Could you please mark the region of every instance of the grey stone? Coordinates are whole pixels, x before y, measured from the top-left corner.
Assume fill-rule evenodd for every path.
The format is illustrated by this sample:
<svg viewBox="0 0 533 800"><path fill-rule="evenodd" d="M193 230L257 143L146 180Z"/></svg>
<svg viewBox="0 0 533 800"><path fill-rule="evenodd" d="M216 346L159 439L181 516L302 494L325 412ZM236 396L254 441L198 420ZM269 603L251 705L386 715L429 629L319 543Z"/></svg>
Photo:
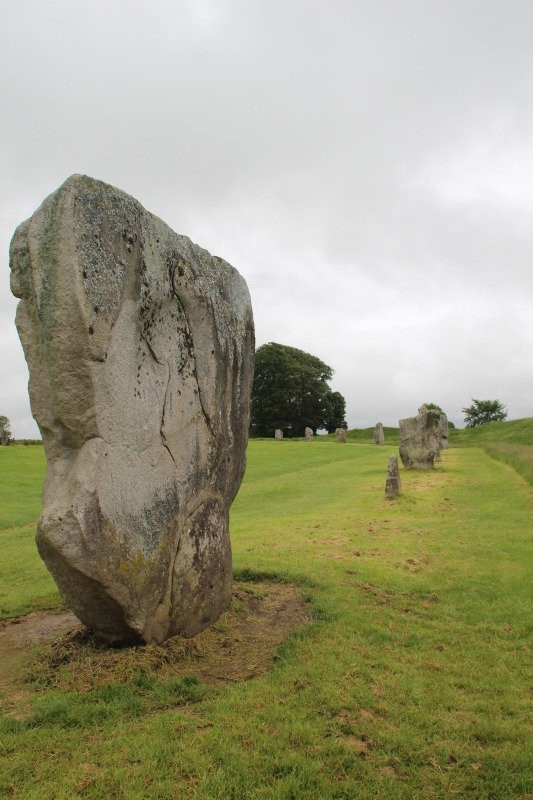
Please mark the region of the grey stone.
<svg viewBox="0 0 533 800"><path fill-rule="evenodd" d="M18 297L17 326L29 366L31 409L42 433L48 465L43 494L44 509L37 528L37 547L70 609L104 640L112 643L161 641L176 633L190 637L209 625L229 606L232 580L228 512L244 473L254 355L254 328L249 294L244 280L232 266L177 234L128 195L100 181L75 174L45 201L32 217L17 228L10 249L12 292Z"/></svg>
<svg viewBox="0 0 533 800"><path fill-rule="evenodd" d="M385 496L389 499L394 499L401 495L401 482L398 463L396 456L390 456L388 460L387 473L385 488Z"/></svg>
<svg viewBox="0 0 533 800"><path fill-rule="evenodd" d="M416 417L406 418L399 421L400 433L400 456L405 469L433 469L435 458L440 449L437 430L440 413L423 406L419 410Z"/></svg>
<svg viewBox="0 0 533 800"><path fill-rule="evenodd" d="M381 422L379 422L375 425L373 436L374 434L374 440L376 445L384 445L385 442L383 426Z"/></svg>
<svg viewBox="0 0 533 800"><path fill-rule="evenodd" d="M347 433L346 429L339 428L338 430L337 428L337 438L338 442L342 443L346 443L347 439Z"/></svg>
<svg viewBox="0 0 533 800"><path fill-rule="evenodd" d="M441 449L445 449L448 448L449 444L448 440L449 428L448 422L446 414L442 413L440 416L438 424L438 435Z"/></svg>
<svg viewBox="0 0 533 800"><path fill-rule="evenodd" d="M278 440L282 440L283 438L283 431L280 429L276 429L274 436L275 439Z"/></svg>
<svg viewBox="0 0 533 800"><path fill-rule="evenodd" d="M310 440L312 439L314 435L313 431L310 427L306 427L304 432L305 438L306 440Z"/></svg>

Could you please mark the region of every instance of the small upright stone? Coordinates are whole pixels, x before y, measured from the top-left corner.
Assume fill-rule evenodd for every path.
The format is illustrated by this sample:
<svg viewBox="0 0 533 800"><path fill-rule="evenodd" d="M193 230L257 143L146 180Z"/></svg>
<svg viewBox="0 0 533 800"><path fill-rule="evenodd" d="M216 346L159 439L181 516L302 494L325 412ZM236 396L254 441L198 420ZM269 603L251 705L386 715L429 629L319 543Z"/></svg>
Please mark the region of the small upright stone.
<svg viewBox="0 0 533 800"><path fill-rule="evenodd" d="M342 443L346 443L347 439L347 433L346 429L340 428L338 429L337 430L337 438L338 442Z"/></svg>
<svg viewBox="0 0 533 800"><path fill-rule="evenodd" d="M283 431L280 429L276 429L275 431L274 438L277 440L282 440L283 438Z"/></svg>
<svg viewBox="0 0 533 800"><path fill-rule="evenodd" d="M385 442L383 426L381 422L378 422L374 429L374 440L376 445L384 445Z"/></svg>
<svg viewBox="0 0 533 800"><path fill-rule="evenodd" d="M399 423L400 431L400 456L405 469L433 469L435 458L440 449L437 429L440 413L423 405L419 410L416 417L401 419Z"/></svg>
<svg viewBox="0 0 533 800"><path fill-rule="evenodd" d="M314 434L312 429L310 427L306 427L304 432L305 438L306 440L310 440L313 439Z"/></svg>
<svg viewBox="0 0 533 800"><path fill-rule="evenodd" d="M37 525L37 547L70 609L104 641L115 644L161 641L178 633L189 638L211 624L230 605L232 570L228 513L245 469L254 356L254 328L249 294L244 279L231 265L177 234L125 192L86 176L74 175L44 201L32 217L17 228L10 247L11 289L19 299L16 322L29 367L31 408L42 434L47 462L42 514Z"/></svg>
<svg viewBox="0 0 533 800"><path fill-rule="evenodd" d="M388 460L387 473L385 489L385 496L389 499L395 499L401 495L401 482L398 463L396 456L390 456Z"/></svg>

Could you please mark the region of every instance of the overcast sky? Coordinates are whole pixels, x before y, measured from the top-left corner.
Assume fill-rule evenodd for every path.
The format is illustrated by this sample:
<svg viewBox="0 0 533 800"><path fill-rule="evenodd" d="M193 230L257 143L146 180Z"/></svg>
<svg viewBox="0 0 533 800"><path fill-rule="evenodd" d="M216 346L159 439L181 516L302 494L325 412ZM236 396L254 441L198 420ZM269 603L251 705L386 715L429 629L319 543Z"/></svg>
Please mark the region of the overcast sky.
<svg viewBox="0 0 533 800"><path fill-rule="evenodd" d="M15 436L37 436L27 397L27 369L14 324L16 302L9 292L8 246L15 227L72 173L85 173L121 187L178 231L234 264L246 278L252 295L258 345L270 341L296 346L319 356L335 370L332 386L346 396L349 427L397 423L398 418L412 415L424 400L440 403L454 422L462 424L461 408L473 398L501 398L513 418L533 415L533 2L529 0L198 0L4 0L0 3L1 215L0 333L2 366L0 412L10 417Z"/></svg>

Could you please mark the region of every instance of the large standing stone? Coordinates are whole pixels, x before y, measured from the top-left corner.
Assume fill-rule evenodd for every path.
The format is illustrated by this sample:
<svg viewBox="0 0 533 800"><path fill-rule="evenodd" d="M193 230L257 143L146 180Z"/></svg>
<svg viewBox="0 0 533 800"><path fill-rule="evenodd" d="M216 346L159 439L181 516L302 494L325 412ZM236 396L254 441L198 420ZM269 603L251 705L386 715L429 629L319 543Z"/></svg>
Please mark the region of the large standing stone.
<svg viewBox="0 0 533 800"><path fill-rule="evenodd" d="M310 427L306 427L304 432L305 438L306 440L310 440L312 439L314 435L313 431Z"/></svg>
<svg viewBox="0 0 533 800"><path fill-rule="evenodd" d="M338 442L342 443L346 443L347 439L347 433L346 429L339 428L338 430L337 428L337 438Z"/></svg>
<svg viewBox="0 0 533 800"><path fill-rule="evenodd" d="M390 456L388 460L387 473L385 489L385 496L389 499L397 498L401 493L401 482L398 463L396 456Z"/></svg>
<svg viewBox="0 0 533 800"><path fill-rule="evenodd" d="M274 438L277 440L282 440L283 438L283 431L280 429L276 429L275 431Z"/></svg>
<svg viewBox="0 0 533 800"><path fill-rule="evenodd" d="M15 233L11 247L12 291L20 299L16 321L30 370L29 389L33 413L42 433L49 466L43 492L44 509L38 524L37 546L65 599L77 616L108 642L160 641L176 633L191 637L214 621L229 606L232 578L228 512L244 473L254 352L254 330L250 300L245 281L233 267L174 232L130 196L102 182L78 175L70 177Z"/></svg>
<svg viewBox="0 0 533 800"><path fill-rule="evenodd" d="M376 445L384 445L385 442L383 426L381 422L379 422L375 425L373 436L374 434L374 440Z"/></svg>
<svg viewBox="0 0 533 800"><path fill-rule="evenodd" d="M422 406L416 417L406 418L399 421L400 431L400 456L405 469L433 469L434 461L439 449L438 433L437 429L440 413Z"/></svg>

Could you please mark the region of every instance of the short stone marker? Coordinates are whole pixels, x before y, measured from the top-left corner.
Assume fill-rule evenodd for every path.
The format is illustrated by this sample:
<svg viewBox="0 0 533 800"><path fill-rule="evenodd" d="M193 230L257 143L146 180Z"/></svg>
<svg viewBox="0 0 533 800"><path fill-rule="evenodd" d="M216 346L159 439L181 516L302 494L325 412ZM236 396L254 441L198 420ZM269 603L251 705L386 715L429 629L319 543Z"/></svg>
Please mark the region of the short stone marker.
<svg viewBox="0 0 533 800"><path fill-rule="evenodd" d="M387 473L385 488L385 496L389 499L395 499L401 495L401 482L398 463L396 456L390 456L388 460Z"/></svg>
<svg viewBox="0 0 533 800"><path fill-rule="evenodd" d="M306 427L304 432L305 438L306 440L310 440L313 439L314 434L312 429L310 427Z"/></svg>
<svg viewBox="0 0 533 800"><path fill-rule="evenodd" d="M337 438L338 442L342 443L346 443L347 439L347 433L346 429L339 428L338 430L337 428Z"/></svg>
<svg viewBox="0 0 533 800"><path fill-rule="evenodd" d="M416 417L407 418L399 420L400 434L400 456L405 469L433 469L435 458L440 448L437 429L440 413L423 405L420 409Z"/></svg>
<svg viewBox="0 0 533 800"><path fill-rule="evenodd" d="M254 356L254 329L250 298L245 281L231 265L174 232L126 193L88 176L74 175L44 201L32 217L17 228L10 247L11 289L18 298L17 325L29 366L31 407L43 437L48 469L43 492L44 509L37 528L37 547L67 603L79 619L109 643L159 642L178 633L190 638L212 623L229 607L233 579L227 514L244 474Z"/></svg>
<svg viewBox="0 0 533 800"><path fill-rule="evenodd" d="M375 425L373 436L374 434L374 440L376 445L384 445L385 441L383 426L381 422L379 422Z"/></svg>
<svg viewBox="0 0 533 800"><path fill-rule="evenodd" d="M277 440L282 440L283 438L283 431L280 429L276 429L275 431L274 438Z"/></svg>

